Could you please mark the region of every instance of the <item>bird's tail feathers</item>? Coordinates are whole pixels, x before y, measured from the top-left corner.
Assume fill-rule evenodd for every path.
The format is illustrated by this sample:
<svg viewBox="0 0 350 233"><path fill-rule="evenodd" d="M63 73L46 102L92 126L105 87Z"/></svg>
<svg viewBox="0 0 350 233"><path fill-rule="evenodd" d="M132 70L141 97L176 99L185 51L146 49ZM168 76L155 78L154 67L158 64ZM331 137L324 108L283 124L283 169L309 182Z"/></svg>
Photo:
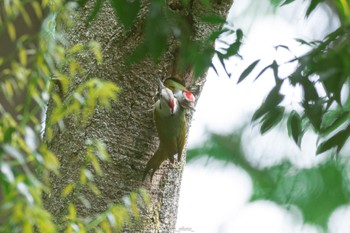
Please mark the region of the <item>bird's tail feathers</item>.
<svg viewBox="0 0 350 233"><path fill-rule="evenodd" d="M150 174L150 180L152 181L153 176L156 170L158 170L161 164L168 158L164 152L163 153L159 147L152 157L148 162L145 169L142 180L144 181L146 177L150 170L152 170Z"/></svg>

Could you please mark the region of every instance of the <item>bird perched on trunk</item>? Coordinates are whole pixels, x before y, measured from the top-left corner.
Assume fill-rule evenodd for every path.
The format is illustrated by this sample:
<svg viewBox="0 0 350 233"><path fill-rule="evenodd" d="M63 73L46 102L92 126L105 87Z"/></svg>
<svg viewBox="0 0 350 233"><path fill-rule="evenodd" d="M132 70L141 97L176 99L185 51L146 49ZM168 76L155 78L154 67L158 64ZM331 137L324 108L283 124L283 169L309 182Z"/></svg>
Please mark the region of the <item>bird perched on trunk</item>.
<svg viewBox="0 0 350 233"><path fill-rule="evenodd" d="M174 97L179 101L180 105L184 108L188 108L194 110L195 97L194 96L191 92L187 90L184 84L179 78L171 77L169 78L168 78L164 81L164 85L168 88L174 93Z"/></svg>
<svg viewBox="0 0 350 233"><path fill-rule="evenodd" d="M148 162L142 179L144 180L149 171L152 169L150 176L151 180L155 172L167 158L172 163L174 163L174 155L178 154L178 161L181 160L182 153L185 142L186 134L186 125L185 108L188 106L193 106L191 99L194 103L194 97L191 92L187 91L185 87L184 89L188 92L187 96L182 94L183 92L178 88L172 88L172 86L164 86L170 83L165 81L164 85L159 79L161 89L160 94L160 99L154 104L154 119L160 143L156 152ZM176 97L172 90L176 91ZM175 85L172 81L171 85Z"/></svg>

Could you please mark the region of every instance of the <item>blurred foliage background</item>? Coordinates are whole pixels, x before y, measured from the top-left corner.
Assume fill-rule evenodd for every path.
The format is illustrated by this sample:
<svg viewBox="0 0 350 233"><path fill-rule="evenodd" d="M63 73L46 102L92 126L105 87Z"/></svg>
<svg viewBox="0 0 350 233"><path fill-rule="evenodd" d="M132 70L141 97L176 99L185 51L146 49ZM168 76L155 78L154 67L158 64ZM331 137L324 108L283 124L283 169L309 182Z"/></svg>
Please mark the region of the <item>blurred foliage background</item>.
<svg viewBox="0 0 350 233"><path fill-rule="evenodd" d="M114 83L92 78L77 86L72 84L78 75L87 75L76 57L83 54L94 57L97 63L102 63L102 56L99 44L93 40L87 44L71 44L66 40L64 32L72 25L72 17L77 9L77 4L72 1L48 0L36 1L6 0L0 2L0 140L0 232L85 232L89 231L102 232L120 231L127 224L131 222L131 218L138 219L140 206L146 207L149 202L147 194L142 190L135 190L129 197L125 197L124 203L112 203L108 209L98 215L81 218L73 203L66 203L66 216L62 219L57 219L48 212L43 204L43 195L50 195L50 188L54 185L49 182L49 177L53 175L60 176L60 164L55 154L51 152L46 143L53 139L53 127L57 127L64 131L64 119L70 118L82 125L86 124L97 106L108 108L111 102L116 100L119 89ZM73 193L82 196L80 190L85 186L99 196L99 192L94 183L94 177L103 175L100 167L102 162L108 162L110 158L104 144L97 140L87 139L86 146L85 163L81 166L80 179L68 184L60 195L67 196ZM51 112L45 112L49 100L54 106ZM87 205L86 200L80 199Z"/></svg>
<svg viewBox="0 0 350 233"><path fill-rule="evenodd" d="M328 227L328 220L332 213L340 206L350 204L350 194L349 165L348 156L343 155L341 159L335 160L329 157L321 163L310 168L299 168L286 159L276 165L265 167L261 167L256 160L249 159L246 152L243 147L242 136L244 130L227 135L211 133L208 139L202 144L197 147L188 150L187 161L189 164L194 163L201 158L207 158L209 164L211 159L219 160L227 165L232 164L242 168L251 178L253 185L253 191L250 198L250 202L261 200L269 200L288 209L295 205L301 212L305 223L318 225L326 231Z"/></svg>
<svg viewBox="0 0 350 233"><path fill-rule="evenodd" d="M188 165L202 164L209 165L213 160L220 161L223 168L227 165L241 169L250 177L253 189L249 199L250 204L263 200L267 200L291 212L295 211L295 207L301 214L303 223L319 227L319 230L309 232L329 232L330 217L339 209L350 204L349 150L350 120L348 113L350 97L349 92L349 44L349 1L319 1L305 1L308 6L306 12L305 18L310 17L315 10L323 4L327 4L332 10L330 17L338 17L340 26L321 40L307 40L303 38L294 39L301 45L309 47L308 52L300 56L296 56L291 48L283 44L275 44L277 53L283 51L295 57L285 63L280 63L276 60L272 60L270 64L261 69L257 68L262 59L258 57L238 76L237 83L246 82L253 80L262 79L265 72L270 72L274 80L273 87L249 120L241 119L241 128L231 133L208 132L208 136L203 142L188 150L187 159ZM250 134L255 127L259 128L261 134L266 135L272 131L278 132L283 135L287 133L292 141L302 150L302 143L309 144L314 142L302 138L307 134L317 135L316 149L315 154L309 155L322 157L323 161L311 166L299 166L286 155L272 164L268 165L261 160L267 157L258 158L251 155L255 149L246 149L253 147L262 148L253 141L249 141L253 136L244 139L246 134ZM284 95L282 90L286 85L301 91L301 100L296 106L291 106L284 98L291 98ZM270 1L276 12L282 7L297 1ZM283 146L283 140L266 141L271 148ZM281 72L282 68L292 63L296 67L291 73ZM283 153L289 154L295 151L289 152L285 149ZM231 220L237 219L236 215L232 215ZM299 155L298 160L307 159ZM259 220L252 219L252 225ZM253 72L258 74L252 77ZM228 186L233 184L223 183ZM243 38L243 43L247 43Z"/></svg>

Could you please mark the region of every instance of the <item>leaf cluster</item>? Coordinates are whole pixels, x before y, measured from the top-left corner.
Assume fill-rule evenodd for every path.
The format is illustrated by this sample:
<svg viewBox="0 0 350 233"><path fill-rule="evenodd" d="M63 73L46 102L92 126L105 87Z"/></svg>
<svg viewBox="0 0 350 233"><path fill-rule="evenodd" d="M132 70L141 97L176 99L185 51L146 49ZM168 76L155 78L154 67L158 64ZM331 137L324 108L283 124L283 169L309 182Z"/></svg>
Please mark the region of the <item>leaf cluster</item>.
<svg viewBox="0 0 350 233"><path fill-rule="evenodd" d="M85 45L77 44L70 46L65 42L63 29L72 24L71 17L75 9L74 3L58 0L22 1L21 0L3 1L0 7L0 37L8 40L13 48L9 54L0 52L0 88L1 92L0 111L0 232L86 232L90 231L103 232L118 232L133 220L138 219L140 207L145 208L149 205L148 197L144 190L132 193L126 199L127 203L111 205L109 209L95 216L80 218L74 203L67 203L66 209L68 213L63 222L50 214L43 204L43 197L51 192L50 176L60 176L60 163L55 154L48 148L47 143L53 136L53 128L58 126L60 130L64 130L64 120L68 118L72 119L81 120L82 125L86 125L96 108L109 108L112 101L116 100L119 88L113 83L95 78L88 79L76 87L72 85L78 77L84 77L87 73L76 56L89 55L94 57L97 64L103 62L99 44L93 41ZM87 140L86 150L81 156L86 159L80 170L80 179L67 185L62 192L62 196L78 195L81 202L85 205L89 205L88 201L82 194L82 189L90 189L97 197L100 193L95 183L94 174L102 176L101 162L109 162L109 156L104 144L97 140L92 141ZM17 27L21 19L25 22L27 27L31 27L34 20L42 22L40 31L31 34L20 32ZM44 133L42 114L50 100L54 103L51 112L47 112L46 129ZM45 133L46 143L41 137Z"/></svg>
<svg viewBox="0 0 350 233"><path fill-rule="evenodd" d="M265 168L260 168L256 166L257 162L247 158L242 149L242 135L243 129L228 135L220 135L211 133L208 139L201 145L188 151L187 159L189 163L199 158L205 156L217 160L222 161L227 164L233 164L243 169L251 177L253 185L253 191L250 198L251 202L262 200L269 200L274 202L285 208L297 207L302 213L303 219L306 223L318 225L324 229L327 229L327 223L331 215L337 208L350 202L349 196L350 194L348 172L348 162L343 160L335 161L330 159L321 164L311 168L305 168L301 169L294 166L288 161L283 161L276 165Z"/></svg>
<svg viewBox="0 0 350 233"><path fill-rule="evenodd" d="M336 155L343 147L350 135L349 112L350 94L344 90L349 87L350 81L350 64L348 58L350 55L350 46L348 42L350 38L349 24L345 20L340 27L320 41L312 41L308 42L302 39L296 39L299 43L310 47L310 52L286 62L296 64L297 68L287 77L281 77L278 71L284 64L278 64L274 61L260 71L255 80L268 70L272 70L275 83L275 85L259 108L255 111L252 121L260 121L261 125L260 130L262 134L275 126L280 123L284 115L288 116L287 126L289 134L299 147L303 136L308 128L312 128L319 136L319 142L317 150L318 155L335 147ZM299 103L302 111L294 110L287 112L283 103L284 97L281 93L281 88L284 84L293 86L297 88L301 88L303 95L302 101ZM246 68L239 78L238 83L244 80L256 67L260 60L256 60ZM308 9L306 13L307 18L321 1L311 1ZM281 47L290 51L288 47L284 45L280 45L276 47ZM288 4L294 1L284 1L282 5ZM343 94L347 95L344 99Z"/></svg>
<svg viewBox="0 0 350 233"><path fill-rule="evenodd" d="M141 11L141 0L136 0L132 1L96 0L87 19L87 23L92 23L96 18L103 4L109 3L113 9L117 20L124 26L126 33L132 33L137 29L141 28L142 32L143 40L134 51L130 53L129 60L131 63L140 61L149 57L156 63L168 49L170 42L176 41L179 46L176 52L177 66L178 71L182 72L188 69L192 69L196 78L202 76L210 66L217 70L211 61L213 55L217 55L221 63L226 70L224 61L230 57L238 55L239 50L243 34L242 30L233 30L228 26L221 28L226 22L224 17L211 13L211 2L206 0L201 0L200 3L206 9L208 13L200 18L198 22L194 22L194 17L192 14L192 1L181 1L170 3L160 0L150 0L147 4L147 9L145 17L140 20ZM195 24L214 25L218 28L206 38L202 40L195 40L196 28ZM228 34L236 34L237 40L231 44L224 42L227 46L218 50L214 47L215 41ZM90 2L84 0L77 1L80 6L84 6Z"/></svg>

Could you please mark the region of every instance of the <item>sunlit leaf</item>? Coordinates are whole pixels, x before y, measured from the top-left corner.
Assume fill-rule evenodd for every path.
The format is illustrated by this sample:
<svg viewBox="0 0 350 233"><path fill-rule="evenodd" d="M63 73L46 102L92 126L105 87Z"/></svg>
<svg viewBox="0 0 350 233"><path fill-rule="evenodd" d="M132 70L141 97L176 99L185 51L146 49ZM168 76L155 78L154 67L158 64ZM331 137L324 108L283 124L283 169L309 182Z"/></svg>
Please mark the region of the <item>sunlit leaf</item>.
<svg viewBox="0 0 350 233"><path fill-rule="evenodd" d="M140 213L139 212L138 205L137 207L137 202L138 194L134 192L130 194L131 210L132 208L133 215L135 218L139 218Z"/></svg>
<svg viewBox="0 0 350 233"><path fill-rule="evenodd" d="M82 70L81 66L80 65L76 60L73 60L69 62L69 72L70 76L74 77L76 74L81 72ZM66 87L64 88L62 88L64 93L65 93L68 87L68 78L61 75L58 79L61 83L62 87Z"/></svg>
<svg viewBox="0 0 350 233"><path fill-rule="evenodd" d="M40 2L34 1L31 2L32 8L33 8L38 19L41 19L42 17L42 10L39 3Z"/></svg>
<svg viewBox="0 0 350 233"><path fill-rule="evenodd" d="M16 38L16 31L15 27L12 22L8 22L7 25L7 30L10 38L13 42Z"/></svg>
<svg viewBox="0 0 350 233"><path fill-rule="evenodd" d="M28 65L27 64L27 54L25 49L20 49L19 53L19 57L20 63L24 66Z"/></svg>
<svg viewBox="0 0 350 233"><path fill-rule="evenodd" d="M99 160L97 158L94 153L93 148L94 147L90 146L87 151L87 157L89 161L92 165L95 171L98 175L102 175L102 172Z"/></svg>
<svg viewBox="0 0 350 233"><path fill-rule="evenodd" d="M101 223L101 227L104 233L112 233L111 227L110 226L108 222L109 221L104 220L106 221L104 221Z"/></svg>
<svg viewBox="0 0 350 233"><path fill-rule="evenodd" d="M88 183L88 186L93 193L98 196L101 195L101 191L98 189L96 185L92 183Z"/></svg>
<svg viewBox="0 0 350 233"><path fill-rule="evenodd" d="M102 142L98 141L96 143L96 149L97 149L96 153L99 158L103 161L107 161L110 160L110 157L107 150L106 151L106 146Z"/></svg>
<svg viewBox="0 0 350 233"><path fill-rule="evenodd" d="M81 172L80 180L81 184L85 184L88 182L86 181L90 181L93 182L94 180L94 176L90 170L86 169L82 169Z"/></svg>
<svg viewBox="0 0 350 233"><path fill-rule="evenodd" d="M102 61L102 56L101 47L99 43L95 42L90 42L89 45L90 48L93 52L98 63L101 63Z"/></svg>
<svg viewBox="0 0 350 233"><path fill-rule="evenodd" d="M69 220L75 220L77 216L77 214L76 209L74 205L70 203L68 208L69 214L67 217Z"/></svg>
<svg viewBox="0 0 350 233"><path fill-rule="evenodd" d="M32 223L28 220L25 220L23 224L23 232L26 233L32 233L33 231L33 227Z"/></svg>
<svg viewBox="0 0 350 233"><path fill-rule="evenodd" d="M71 183L67 185L66 186L63 190L61 195L64 197L68 196L73 190L74 188L74 184Z"/></svg>
<svg viewBox="0 0 350 233"><path fill-rule="evenodd" d="M67 51L68 54L74 54L80 52L84 49L84 45L82 44L76 44Z"/></svg>
<svg viewBox="0 0 350 233"><path fill-rule="evenodd" d="M48 4L50 1L51 0L42 0L42 5L44 9Z"/></svg>

